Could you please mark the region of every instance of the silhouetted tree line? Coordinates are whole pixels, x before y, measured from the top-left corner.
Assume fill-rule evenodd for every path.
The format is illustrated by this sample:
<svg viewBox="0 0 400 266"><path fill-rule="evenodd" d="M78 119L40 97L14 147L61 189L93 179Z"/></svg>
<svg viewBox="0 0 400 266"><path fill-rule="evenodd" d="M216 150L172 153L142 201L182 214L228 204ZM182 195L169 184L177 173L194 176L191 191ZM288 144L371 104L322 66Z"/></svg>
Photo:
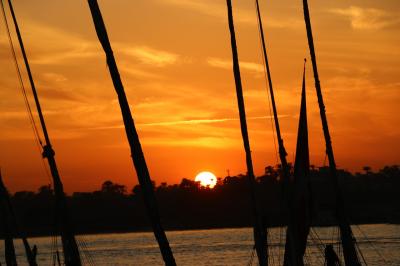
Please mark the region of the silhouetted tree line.
<svg viewBox="0 0 400 266"><path fill-rule="evenodd" d="M250 203L248 181L245 175L219 177L215 188L202 187L196 182L185 178L178 184L169 185L164 183L154 187L164 227L168 229L182 229L228 227L243 227L252 225L252 215ZM150 229L149 223L143 203L140 186L136 185L130 192L126 186L106 180L98 191L90 192L77 192L68 197L71 214L76 231L82 233L137 231ZM341 187L351 223L400 223L400 169L398 165L385 167L377 172L372 172L370 167L364 167L364 172L353 174L344 170L339 170ZM12 203L20 223L19 227L29 234L52 234L55 227L53 191L50 185L39 187L37 192L24 191L16 192L12 197ZM257 177L257 187L259 199L262 203L266 224L273 226L281 224L285 219L285 215L282 190L282 182L279 177L279 165L275 167L270 166L266 167L264 175ZM312 166L310 172L310 185L312 192L312 201L311 206L315 225L326 225L334 223L333 212L335 205L335 199L329 175L329 168L325 167L316 168Z"/></svg>

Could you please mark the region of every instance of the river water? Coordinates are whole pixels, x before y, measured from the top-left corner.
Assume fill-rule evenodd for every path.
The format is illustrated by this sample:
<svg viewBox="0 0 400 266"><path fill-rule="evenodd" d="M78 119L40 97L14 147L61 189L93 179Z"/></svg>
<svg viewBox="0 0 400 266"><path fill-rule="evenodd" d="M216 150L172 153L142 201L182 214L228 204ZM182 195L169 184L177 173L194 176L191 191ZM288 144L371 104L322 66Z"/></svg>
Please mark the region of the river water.
<svg viewBox="0 0 400 266"><path fill-rule="evenodd" d="M241 228L239 229L216 229L204 230L170 231L167 234L178 265L249 265L252 260L252 265L257 265L257 258L253 251L252 228ZM144 233L129 233L113 234L81 235L77 237L81 248L83 261L85 265L135 265L164 265L156 242L152 233ZM400 225L376 224L378 225L368 225L352 226L359 247L368 265L400 265ZM338 232L337 228L328 227L324 228L314 228L309 238L306 259L306 265L324 265L320 243L332 243L337 247ZM282 256L284 249L284 230L280 228L274 228L269 231L270 253L270 265L282 265ZM31 245L36 244L38 248L38 265L53 265L52 248L53 239L49 237L29 238ZM18 262L21 265L27 265L21 241L15 241ZM0 262L4 266L4 246L1 242L0 249Z"/></svg>

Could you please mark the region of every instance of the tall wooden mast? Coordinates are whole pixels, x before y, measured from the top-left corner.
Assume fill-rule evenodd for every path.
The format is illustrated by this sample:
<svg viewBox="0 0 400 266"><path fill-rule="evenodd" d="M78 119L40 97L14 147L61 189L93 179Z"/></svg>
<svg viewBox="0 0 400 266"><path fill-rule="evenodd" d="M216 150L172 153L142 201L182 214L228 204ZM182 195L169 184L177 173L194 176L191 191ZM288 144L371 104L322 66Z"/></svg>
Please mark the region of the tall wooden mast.
<svg viewBox="0 0 400 266"><path fill-rule="evenodd" d="M1 168L0 171L0 215L5 223L3 226L5 230L5 243L6 261L7 265L14 265L8 263L16 263L15 252L12 239L12 234L13 230L16 234L20 233L22 239L29 266L37 266L36 260L25 234L19 231L18 226L17 219L13 210L10 199L9 194L3 182L2 177Z"/></svg>
<svg viewBox="0 0 400 266"><path fill-rule="evenodd" d="M289 205L290 200L289 198L291 193L289 192L290 186L290 182L289 171L290 171L286 157L287 153L284 146L283 139L281 135L280 127L275 99L274 92L270 70L267 53L263 27L259 5L259 1L256 0L256 8L258 20L258 24L265 66L267 75L269 91L273 113L278 145L279 152L279 156L281 163L281 167L283 180L284 192L284 198L285 204L287 208L287 220L288 230L287 238L294 238L293 228L294 228L291 209ZM289 243L286 247L286 256L289 260L287 262L295 265L296 251L294 244L294 239L288 242Z"/></svg>
<svg viewBox="0 0 400 266"><path fill-rule="evenodd" d="M326 145L326 152L328 157L331 176L336 194L336 215L338 219L345 263L348 266L361 265L355 246L355 240L350 226L346 216L343 198L339 185L336 165L328 125L319 78L316 60L313 38L308 5L307 0L303 0L304 17L306 26L309 47L312 63L316 89L318 100L323 131Z"/></svg>
<svg viewBox="0 0 400 266"><path fill-rule="evenodd" d="M236 89L242 136L246 155L247 173L250 185L250 191L252 203L254 219L254 224L253 229L255 245L259 263L260 266L268 265L268 256L267 237L262 217L260 211L259 203L256 196L256 183L254 175L250 146L247 127L245 108L243 94L240 71L236 41L232 10L231 0L227 0L228 18L232 49L233 67Z"/></svg>
<svg viewBox="0 0 400 266"><path fill-rule="evenodd" d="M262 22L261 17L258 0L256 0L256 6L258 18L258 22L263 51L263 55L266 69L269 88L269 93L270 93L275 125L278 143L280 160L282 165L283 177L286 183L289 181L289 169L286 157L287 153L284 146L283 141L281 134L279 121L277 111L272 81L268 60L264 35Z"/></svg>
<svg viewBox="0 0 400 266"><path fill-rule="evenodd" d="M107 62L116 93L117 93L126 132L131 151L131 155L141 188L142 188L145 205L152 224L153 230L161 251L162 256L166 265L176 265L169 243L161 223L156 200L150 176L142 149L129 106L128 102L116 63L105 26L97 1L98 0L88 0L89 5L98 38L105 52Z"/></svg>
<svg viewBox="0 0 400 266"><path fill-rule="evenodd" d="M4 246L5 258L6 264L12 266L17 265L15 249L13 241L13 233L15 230L11 224L10 209L9 211L7 200L7 195L8 193L3 183L1 173L0 171L0 215L1 219L0 223L2 224L4 237Z"/></svg>
<svg viewBox="0 0 400 266"><path fill-rule="evenodd" d="M32 75L19 28L12 4L11 0L8 0L9 5L14 24L26 68L39 117L39 118L45 141L44 145L42 145L43 151L42 156L47 159L53 180L54 186L56 205L56 219L59 229L62 241L64 256L65 265L77 266L81 265L81 261L78 247L75 238L75 236L70 223L66 199L63 187L56 163L55 158L55 153L52 147L41 108L35 84Z"/></svg>

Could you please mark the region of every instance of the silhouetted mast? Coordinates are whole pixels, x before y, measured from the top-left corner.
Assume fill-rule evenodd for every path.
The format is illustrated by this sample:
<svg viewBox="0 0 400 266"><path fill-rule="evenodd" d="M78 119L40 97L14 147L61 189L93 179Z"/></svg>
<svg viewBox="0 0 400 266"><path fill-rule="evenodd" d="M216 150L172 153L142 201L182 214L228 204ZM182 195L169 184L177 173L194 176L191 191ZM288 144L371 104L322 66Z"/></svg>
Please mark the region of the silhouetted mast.
<svg viewBox="0 0 400 266"><path fill-rule="evenodd" d="M311 222L310 203L309 168L310 164L309 159L308 130L306 101L305 78L305 61L304 63L302 85L301 102L297 140L293 179L291 186L290 209L292 220L291 225L287 229L287 235L285 249L284 265L304 265L304 261L303 258L305 253ZM295 250L295 257L291 259L290 246L294 246ZM291 235L294 237L287 237Z"/></svg>
<svg viewBox="0 0 400 266"><path fill-rule="evenodd" d="M259 5L259 1L256 0L256 7L258 20L259 32L261 40L262 47L268 82L269 90L273 112L275 128L277 137L279 153L281 164L283 181L284 189L284 200L288 207L289 200L290 195L289 190L289 168L286 157L287 155L281 134L279 122L275 100L274 93L268 59L266 48L265 39L263 30L263 26L261 16ZM295 263L296 251L294 245L294 241L290 241L286 248L287 248L286 253L292 264ZM292 227L293 227L291 213L290 209L288 209L288 232L291 232L286 236L289 238L293 238Z"/></svg>
<svg viewBox="0 0 400 266"><path fill-rule="evenodd" d="M1 173L0 171L0 211L1 221L3 229L4 242L5 260L7 266L13 266L17 265L15 249L13 241L13 227L11 224L11 219L8 206L7 197L8 193L3 183Z"/></svg>
<svg viewBox="0 0 400 266"><path fill-rule="evenodd" d="M256 4L258 19L259 30L262 43L263 53L266 69L271 100L274 118L279 149L279 153L280 159L282 166L283 172L283 176L286 183L289 179L289 171L288 164L286 158L287 154L285 149L281 135L280 128L277 111L275 100L273 87L268 60L263 29L261 17L258 0L256 0Z"/></svg>
<svg viewBox="0 0 400 266"><path fill-rule="evenodd" d="M0 214L3 218L5 232L5 245L6 261L7 265L17 265L12 263L16 262L14 244L13 246L12 234L13 230L16 234L18 231L18 226L16 217L12 207L10 199L9 194L3 182L2 178L1 169L0 171ZM29 266L37 266L36 260L31 249L27 239L23 234L21 237L22 239ZM22 232L19 233L22 234Z"/></svg>
<svg viewBox="0 0 400 266"><path fill-rule="evenodd" d="M167 237L161 224L156 200L153 189L153 187L145 159L134 123L121 79L113 53L108 37L105 26L98 4L96 0L88 0L88 2L92 15L97 35L106 55L109 70L119 102L123 118L126 133L131 151L131 156L136 170L140 185L143 191L144 200L152 225L154 233L159 245L164 261L166 265L176 265Z"/></svg>
<svg viewBox="0 0 400 266"><path fill-rule="evenodd" d="M64 254L64 260L66 265L77 266L81 265L80 255L73 231L70 224L66 199L63 187L57 167L55 159L55 153L52 147L41 108L36 89L25 50L21 35L11 1L12 0L8 0L9 5L21 50L28 75L33 94L41 125L45 140L45 145L42 146L43 150L42 156L47 159L53 179L56 203L56 213L57 225L61 228L59 228L61 236Z"/></svg>
<svg viewBox="0 0 400 266"><path fill-rule="evenodd" d="M321 120L326 144L326 152L328 157L330 170L336 194L336 214L338 219L345 263L348 266L361 265L356 249L353 234L345 213L343 198L339 186L336 166L328 125L319 78L314 47L312 31L307 0L303 0L304 17L306 26L309 47L312 63L316 89L320 111Z"/></svg>
<svg viewBox="0 0 400 266"><path fill-rule="evenodd" d="M254 220L255 218L253 230L256 250L260 266L268 265L268 257L267 236L264 229L264 224L260 212L260 210L256 195L256 183L254 175L251 153L248 134L242 87L239 64L235 33L233 19L231 0L227 0L228 16L229 27L231 39L233 65L233 69L235 80L237 97L241 128L242 137L246 154L247 174L250 184L251 197L253 208Z"/></svg>
<svg viewBox="0 0 400 266"><path fill-rule="evenodd" d="M17 265L16 259L15 248L13 243L13 239L8 217L6 214L6 210L3 208L6 206L0 206L0 211L2 218L1 220L4 233L3 235L4 237L4 248L6 265L10 265L12 266Z"/></svg>

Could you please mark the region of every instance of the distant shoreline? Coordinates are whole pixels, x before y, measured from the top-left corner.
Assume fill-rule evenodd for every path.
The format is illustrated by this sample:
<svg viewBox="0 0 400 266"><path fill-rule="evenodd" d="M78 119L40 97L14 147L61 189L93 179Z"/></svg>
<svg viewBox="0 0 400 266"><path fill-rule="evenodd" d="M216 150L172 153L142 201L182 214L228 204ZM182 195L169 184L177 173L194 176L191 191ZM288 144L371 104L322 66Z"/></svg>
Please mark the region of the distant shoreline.
<svg viewBox="0 0 400 266"><path fill-rule="evenodd" d="M192 180L182 179L180 184L170 185L163 183L153 188L158 202L158 208L162 226L168 231L197 230L252 227L253 223L252 203L249 195L248 178L244 175L229 176L219 180L213 189L202 187ZM152 231L140 186L136 186L129 192L125 186L108 181L103 182L100 190L87 193L77 192L67 198L70 222L77 235L143 232ZM396 166L389 166L375 173L368 171L364 174L353 175L343 170L338 170L348 220L353 224L400 224L400 195L398 191L400 184L400 168ZM28 236L49 236L59 232L55 223L56 211L54 203L54 194L50 185L40 187L37 192L23 191L14 193L10 198L19 223L19 230L13 229L13 236L21 232ZM336 196L332 186L329 168L310 169L310 200L307 207L314 225L319 226L336 225ZM286 210L283 206L282 182L279 178L279 169L267 168L264 176L257 177L256 188L260 205L260 212L265 226L274 227L286 224Z"/></svg>

